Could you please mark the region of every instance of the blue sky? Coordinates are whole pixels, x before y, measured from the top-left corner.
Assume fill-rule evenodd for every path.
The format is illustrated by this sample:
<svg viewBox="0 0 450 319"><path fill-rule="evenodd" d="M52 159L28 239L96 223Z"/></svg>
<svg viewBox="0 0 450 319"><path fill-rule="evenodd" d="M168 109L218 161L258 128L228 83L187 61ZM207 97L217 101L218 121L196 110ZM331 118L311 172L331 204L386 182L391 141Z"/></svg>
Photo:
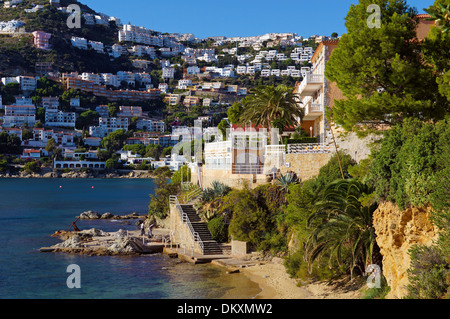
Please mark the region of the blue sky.
<svg viewBox="0 0 450 319"><path fill-rule="evenodd" d="M179 33L192 33L199 38L205 38L211 36L249 36L262 35L266 33L291 32L307 37L314 34L323 35L329 35L334 32L341 34L346 32L344 20L349 8L352 3L358 3L358 0L286 0L282 1L270 0L170 0L166 1L160 0L79 0L83 3L88 5L93 9L109 15L121 18L122 22L146 27L160 32ZM420 13L424 13L423 9L432 4L435 0L406 0L409 5L417 8Z"/></svg>

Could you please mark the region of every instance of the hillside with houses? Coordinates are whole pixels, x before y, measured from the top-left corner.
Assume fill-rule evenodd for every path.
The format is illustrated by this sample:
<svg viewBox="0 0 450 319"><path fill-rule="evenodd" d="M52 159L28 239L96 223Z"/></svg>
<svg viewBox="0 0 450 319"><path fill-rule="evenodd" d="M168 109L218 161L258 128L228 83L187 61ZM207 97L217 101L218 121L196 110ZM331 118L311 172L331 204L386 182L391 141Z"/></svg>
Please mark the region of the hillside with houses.
<svg viewBox="0 0 450 319"><path fill-rule="evenodd" d="M192 34L170 34L120 22L120 18L97 12L77 1L40 0L36 1L14 0L0 2L0 125L6 149L16 151L8 153L2 163L2 172L22 169L28 161L36 161L41 168L138 168L153 168L170 164L169 151L187 135L191 135L195 120L202 122L205 130L217 133L217 125L227 117L226 111L233 103L242 101L258 85L285 85L293 87L311 71L311 58L318 43L327 37L313 36L306 39L294 33L272 33L259 36L229 38L221 36L199 39ZM80 28L70 28L68 22L73 18L70 4L77 4L81 10ZM110 134L119 147L107 147ZM97 161L100 165L89 165L86 161ZM69 163L75 158L86 162ZM116 153L125 151L129 156ZM175 168L182 163L171 164Z"/></svg>

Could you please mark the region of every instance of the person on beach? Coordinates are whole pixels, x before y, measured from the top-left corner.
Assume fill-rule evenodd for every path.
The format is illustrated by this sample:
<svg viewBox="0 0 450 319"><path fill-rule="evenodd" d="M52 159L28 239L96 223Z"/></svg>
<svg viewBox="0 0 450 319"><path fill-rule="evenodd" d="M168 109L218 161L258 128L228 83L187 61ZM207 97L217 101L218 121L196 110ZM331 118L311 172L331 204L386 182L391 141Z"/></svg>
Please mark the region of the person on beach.
<svg viewBox="0 0 450 319"><path fill-rule="evenodd" d="M153 226L154 228L154 224L151 224L148 228L148 238L152 238L153 237L152 230Z"/></svg>
<svg viewBox="0 0 450 319"><path fill-rule="evenodd" d="M144 236L145 234L145 229L144 222L142 222L140 228L141 226L141 236Z"/></svg>

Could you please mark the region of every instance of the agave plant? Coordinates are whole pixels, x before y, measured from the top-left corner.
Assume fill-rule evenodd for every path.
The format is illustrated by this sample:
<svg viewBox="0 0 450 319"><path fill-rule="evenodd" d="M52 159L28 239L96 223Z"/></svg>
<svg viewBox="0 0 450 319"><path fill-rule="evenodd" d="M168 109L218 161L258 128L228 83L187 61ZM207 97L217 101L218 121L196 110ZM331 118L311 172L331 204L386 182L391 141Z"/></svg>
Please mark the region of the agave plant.
<svg viewBox="0 0 450 319"><path fill-rule="evenodd" d="M284 175L283 174L277 179L276 184L277 185L286 192L287 192L289 185L299 183L299 180L295 173L288 173Z"/></svg>
<svg viewBox="0 0 450 319"><path fill-rule="evenodd" d="M211 185L211 187L206 188L203 193L202 196L202 200L205 201L210 201L218 197L222 197L229 193L232 189L230 187L222 183L217 181L213 181Z"/></svg>

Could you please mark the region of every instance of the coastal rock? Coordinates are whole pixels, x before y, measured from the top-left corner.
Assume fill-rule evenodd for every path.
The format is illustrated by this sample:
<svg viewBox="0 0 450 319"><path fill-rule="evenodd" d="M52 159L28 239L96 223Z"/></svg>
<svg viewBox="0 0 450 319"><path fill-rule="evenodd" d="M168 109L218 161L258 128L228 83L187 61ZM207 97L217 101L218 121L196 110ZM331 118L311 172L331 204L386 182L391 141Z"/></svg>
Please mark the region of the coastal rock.
<svg viewBox="0 0 450 319"><path fill-rule="evenodd" d="M143 250L141 250L133 239L125 237L120 239L115 242L110 246L107 249L108 252L115 255L123 255L140 253Z"/></svg>
<svg viewBox="0 0 450 319"><path fill-rule="evenodd" d="M54 245L55 248L62 248L66 249L69 248L81 248L82 246L82 241L79 236L71 236L71 237L61 243Z"/></svg>
<svg viewBox="0 0 450 319"><path fill-rule="evenodd" d="M100 218L103 219L111 219L115 216L111 213L109 212L105 212L107 213L102 214Z"/></svg>
<svg viewBox="0 0 450 319"><path fill-rule="evenodd" d="M128 235L126 231L122 229L118 230L117 232L113 233L112 232L113 236L120 238L128 237L126 236Z"/></svg>
<svg viewBox="0 0 450 319"><path fill-rule="evenodd" d="M430 221L431 207L411 207L401 211L396 204L386 202L379 205L373 216L373 223L377 237L376 240L383 258L382 267L382 271L391 289L386 298L403 298L407 293L406 287L409 283L407 270L410 266L410 256L408 251L414 244L425 245L431 245L438 236L438 230Z"/></svg>
<svg viewBox="0 0 450 319"><path fill-rule="evenodd" d="M89 211L91 210L84 212L80 215L80 219L99 219L101 217L99 213L94 211Z"/></svg>
<svg viewBox="0 0 450 319"><path fill-rule="evenodd" d="M82 237L85 236L90 236L92 237L97 236L95 237L105 236L108 234L102 230L94 228L91 229L85 230L76 233L77 235Z"/></svg>

